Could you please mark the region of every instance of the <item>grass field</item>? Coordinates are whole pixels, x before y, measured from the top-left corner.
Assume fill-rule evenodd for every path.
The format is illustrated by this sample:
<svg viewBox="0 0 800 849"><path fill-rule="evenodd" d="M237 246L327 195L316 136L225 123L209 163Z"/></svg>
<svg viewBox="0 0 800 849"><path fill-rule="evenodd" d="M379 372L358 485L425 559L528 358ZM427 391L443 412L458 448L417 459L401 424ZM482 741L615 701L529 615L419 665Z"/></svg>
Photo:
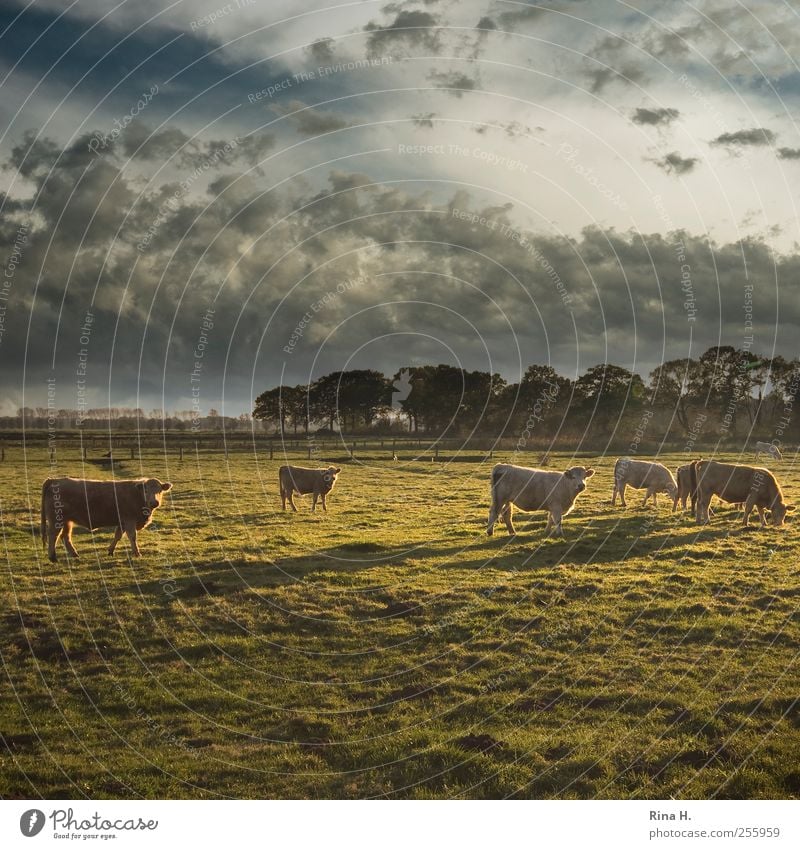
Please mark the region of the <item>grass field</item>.
<svg viewBox="0 0 800 849"><path fill-rule="evenodd" d="M493 461L436 463L365 460L345 465L327 513L310 514L310 498L298 499L299 514L281 513L277 489L278 462L243 455L164 458L155 454L119 467L120 477L155 476L175 483L152 526L139 535L144 557L131 562L125 538L112 559L105 554L112 532L74 533L81 560L48 563L30 524L38 521L40 482L50 474L109 477L66 453L51 470L39 448L25 465L20 449L7 453L1 502L4 554L0 640L5 679L2 689L0 793L4 797L289 797L800 798L800 688L797 665L800 627L800 518L781 529L740 529L732 509L721 507L705 529L671 512L665 496L654 511L629 491L629 508L610 507L614 458L552 458L552 466L593 465L598 472L564 524L565 540L544 538L545 514L517 515L518 537L509 540L501 523L492 539L485 536L489 472ZM774 466L790 503L800 502L800 474L788 458ZM661 458L673 468L684 458Z"/></svg>

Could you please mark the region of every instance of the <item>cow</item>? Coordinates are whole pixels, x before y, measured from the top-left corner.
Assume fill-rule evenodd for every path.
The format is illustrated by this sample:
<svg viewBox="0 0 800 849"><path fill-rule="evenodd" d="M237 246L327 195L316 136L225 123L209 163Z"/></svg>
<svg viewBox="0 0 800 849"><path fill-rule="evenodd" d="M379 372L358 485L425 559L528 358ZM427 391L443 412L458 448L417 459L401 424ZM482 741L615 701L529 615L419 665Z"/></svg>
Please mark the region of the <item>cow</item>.
<svg viewBox="0 0 800 849"><path fill-rule="evenodd" d="M286 502L288 501L293 511L298 512L293 499L294 491L301 495L312 494L313 498L311 512L315 512L318 499L321 499L323 511L327 512L326 497L333 488L341 469L331 466L325 469L310 469L296 466L284 465L279 468L279 484L283 510L286 510Z"/></svg>
<svg viewBox="0 0 800 849"><path fill-rule="evenodd" d="M762 453L769 455L773 459L778 461L782 459L782 455L777 446L769 442L757 441L755 444L755 460L757 461Z"/></svg>
<svg viewBox="0 0 800 849"><path fill-rule="evenodd" d="M492 470L491 485L491 506L488 519L487 534L492 536L494 525L498 518L502 518L510 534L514 535L515 531L512 520L513 505L524 511L548 510L546 530L556 536L563 536L562 518L572 510L577 497L586 487L585 481L594 474L594 469L577 466L562 472L548 471L506 464L496 464Z"/></svg>
<svg viewBox="0 0 800 849"><path fill-rule="evenodd" d="M619 493L622 507L626 507L625 494L626 487L630 486L635 489L646 489L645 495L642 506L646 505L648 498L653 497L653 504L657 506L657 493L666 492L676 504L678 487L674 477L667 467L657 462L635 460L625 456L616 461L614 469L614 486L612 494L612 507L615 503Z"/></svg>
<svg viewBox="0 0 800 849"><path fill-rule="evenodd" d="M691 503L692 513L694 513L696 508L696 502L695 493L692 488L691 481L691 462L677 467L675 476L677 487L676 493L673 500L673 508L672 512L676 512L678 503L680 500L682 512L686 510L686 503L688 498L691 498Z"/></svg>
<svg viewBox="0 0 800 849"><path fill-rule="evenodd" d="M765 468L744 465L723 463L711 460L698 460L691 464L692 488L697 492L696 515L697 524L706 524L709 520L709 507L712 496L716 495L723 501L731 503L744 502L743 526L748 526L750 515L754 507L758 510L762 528L766 526L765 510L769 510L772 523L776 526L783 526L787 513L795 509L785 504L780 486L772 473Z"/></svg>
<svg viewBox="0 0 800 849"><path fill-rule="evenodd" d="M65 477L45 479L42 488L41 515L41 532L43 544L47 543L50 562L56 562L56 543L62 535L67 554L75 558L79 558L71 537L73 527L77 525L92 530L107 527L115 527L115 533L107 553L112 556L123 533L127 534L134 557L142 556L137 541L137 533L150 523L153 513L161 504L162 494L172 488L172 483L163 483L156 478L135 480L103 481Z"/></svg>

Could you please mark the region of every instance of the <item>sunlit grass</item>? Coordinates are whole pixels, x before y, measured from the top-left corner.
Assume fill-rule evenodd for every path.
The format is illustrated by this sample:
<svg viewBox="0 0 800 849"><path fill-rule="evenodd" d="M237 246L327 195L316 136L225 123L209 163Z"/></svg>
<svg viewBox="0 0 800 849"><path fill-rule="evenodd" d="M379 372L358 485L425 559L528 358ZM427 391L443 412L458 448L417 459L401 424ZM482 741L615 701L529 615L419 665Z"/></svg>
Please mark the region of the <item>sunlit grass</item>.
<svg viewBox="0 0 800 849"><path fill-rule="evenodd" d="M665 496L654 511L629 490L629 508L610 507L614 457L577 460L599 470L564 523L565 540L544 538L545 514L517 515L518 537L485 536L490 465L511 455L470 462L391 461L387 451L345 466L326 512L310 513L310 498L298 499L299 514L281 512L276 473L281 461L246 455L148 456L120 467L120 476L152 475L175 484L153 524L139 536L143 559L130 561L125 539L112 559L105 554L111 531L74 534L81 560L49 563L31 524L38 525L39 487L48 473L107 476L66 453L52 472L39 449L23 464L22 448L8 448L2 470L10 481L0 501L7 566L3 579L0 645L7 682L2 691L2 796L444 797L787 797L800 795L800 689L797 672L800 574L797 558L798 528L740 530L734 511L722 506L706 528L671 512ZM788 459L774 466L790 503L800 501L800 478ZM553 456L552 467L566 465L570 458Z"/></svg>

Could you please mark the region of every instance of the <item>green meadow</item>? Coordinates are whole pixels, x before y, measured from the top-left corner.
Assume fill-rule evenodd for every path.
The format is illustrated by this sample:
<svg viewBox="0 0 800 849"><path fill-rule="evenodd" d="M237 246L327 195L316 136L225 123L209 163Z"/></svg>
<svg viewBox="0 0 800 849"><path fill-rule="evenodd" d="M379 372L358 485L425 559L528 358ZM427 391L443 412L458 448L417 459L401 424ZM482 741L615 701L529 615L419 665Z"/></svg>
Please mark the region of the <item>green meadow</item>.
<svg viewBox="0 0 800 849"><path fill-rule="evenodd" d="M356 461L324 456L344 467L326 512L310 513L310 497L296 498L300 513L281 512L277 481L278 460L251 453L145 454L118 466L117 477L155 476L174 483L154 521L139 537L143 558L131 561L126 538L108 558L111 530L74 533L80 561L69 560L61 544L56 565L47 560L38 535L40 486L47 475L111 477L67 450L52 469L41 446L25 454L20 446L6 449L1 510L4 555L0 641L4 678L0 696L0 793L1 797L354 798L800 798L800 607L799 518L778 529L741 528L734 508L719 506L709 526L699 527L661 495L657 509L640 507L643 493L628 491L628 509L610 506L614 457L551 455L551 469L583 464L598 470L564 524L564 540L544 538L545 514L515 514L518 536L509 538L500 522L492 539L485 535L491 465L499 460L534 465L538 455L440 456L438 462L365 451ZM790 503L800 502L800 475L789 456L772 466ZM674 470L685 455L660 457Z"/></svg>

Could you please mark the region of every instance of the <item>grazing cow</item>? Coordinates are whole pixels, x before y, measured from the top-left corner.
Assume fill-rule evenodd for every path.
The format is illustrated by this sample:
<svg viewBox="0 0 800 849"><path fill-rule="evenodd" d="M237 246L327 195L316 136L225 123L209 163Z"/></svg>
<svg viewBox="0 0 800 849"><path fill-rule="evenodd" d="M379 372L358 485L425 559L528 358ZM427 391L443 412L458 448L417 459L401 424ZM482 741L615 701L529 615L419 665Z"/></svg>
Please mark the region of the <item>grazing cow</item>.
<svg viewBox="0 0 800 849"><path fill-rule="evenodd" d="M775 526L783 525L787 513L795 508L785 505L780 486L771 472L765 468L719 462L711 460L699 460L691 463L692 488L697 492L696 521L703 524L709 522L709 507L712 496L716 495L723 501L731 503L744 502L743 526L747 526L753 508L757 508L762 527L766 527L765 510L770 510L770 519Z"/></svg>
<svg viewBox="0 0 800 849"><path fill-rule="evenodd" d="M41 509L41 531L43 543L47 542L49 559L56 562L56 544L63 532L63 541L68 554L77 559L78 555L71 538L72 529L76 525L93 530L105 527L115 527L115 534L107 553L112 554L123 533L129 538L133 555L137 557L141 554L137 542L137 532L150 524L153 512L161 505L162 493L171 489L173 484L153 479L110 481L89 480L65 477L48 479L43 483Z"/></svg>
<svg viewBox="0 0 800 849"><path fill-rule="evenodd" d="M782 455L777 446L769 442L757 441L755 444L755 458L757 461L762 453L769 455L773 460L782 460Z"/></svg>
<svg viewBox="0 0 800 849"><path fill-rule="evenodd" d="M512 519L512 506L525 511L548 510L548 519L546 529L556 536L563 536L561 518L570 512L579 493L586 489L585 480L594 475L594 470L578 466L570 468L564 472L548 471L506 464L498 464L493 467L491 482L491 506L488 519L487 535L492 536L495 522L501 517L511 535L515 534Z"/></svg>
<svg viewBox="0 0 800 849"><path fill-rule="evenodd" d="M341 469L331 466L326 469L310 469L296 466L284 465L279 468L279 484L283 510L285 510L287 498L293 511L298 512L292 496L295 491L300 495L313 494L313 498L311 512L315 512L317 500L321 499L323 511L327 512L326 501L326 496L333 488Z"/></svg>
<svg viewBox="0 0 800 849"><path fill-rule="evenodd" d="M667 467L657 462L634 460L627 456L616 460L614 471L614 485L612 497L613 506L619 493L622 507L626 507L625 494L626 487L630 486L635 489L646 489L642 507L646 505L648 499L652 496L654 505L657 505L657 493L666 492L676 504L678 489L675 479Z"/></svg>

